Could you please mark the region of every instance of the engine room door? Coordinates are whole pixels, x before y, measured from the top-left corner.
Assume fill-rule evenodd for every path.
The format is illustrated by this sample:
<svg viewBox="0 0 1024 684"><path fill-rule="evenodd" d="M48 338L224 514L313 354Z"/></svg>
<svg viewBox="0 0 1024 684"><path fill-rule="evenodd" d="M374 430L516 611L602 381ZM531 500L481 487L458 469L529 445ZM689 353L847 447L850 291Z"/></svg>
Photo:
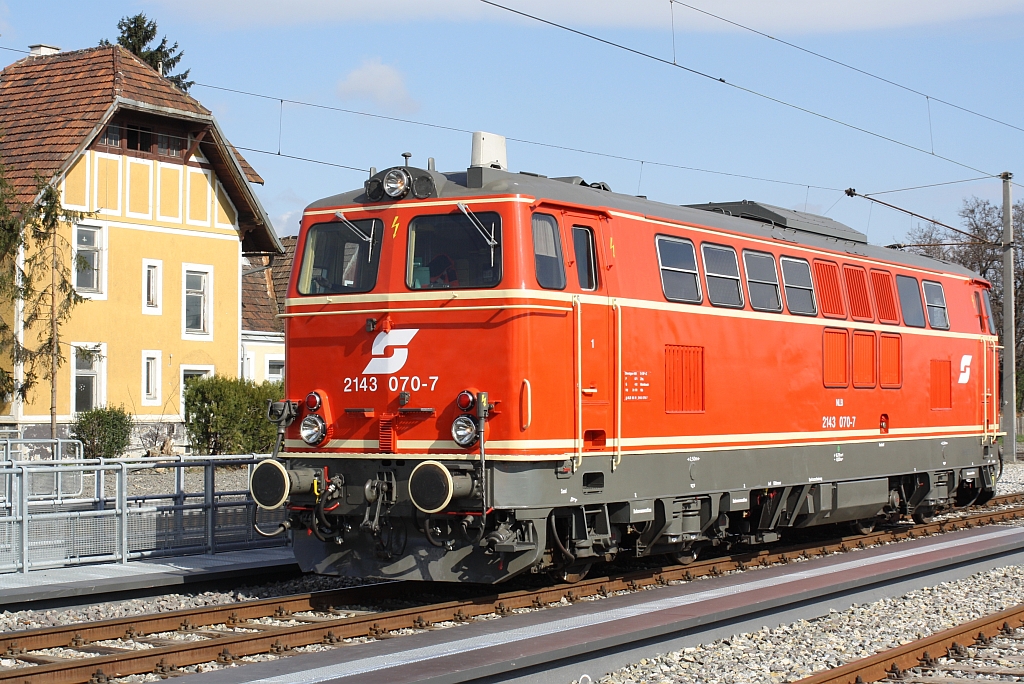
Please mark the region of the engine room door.
<svg viewBox="0 0 1024 684"><path fill-rule="evenodd" d="M615 389L613 378L614 353L610 343L612 336L612 313L606 284L603 280L599 245L603 245L600 221L567 214L566 219L570 227L574 262L572 266L579 292L574 303L576 319L575 323L577 404L577 453L604 452L611 448L613 438Z"/></svg>

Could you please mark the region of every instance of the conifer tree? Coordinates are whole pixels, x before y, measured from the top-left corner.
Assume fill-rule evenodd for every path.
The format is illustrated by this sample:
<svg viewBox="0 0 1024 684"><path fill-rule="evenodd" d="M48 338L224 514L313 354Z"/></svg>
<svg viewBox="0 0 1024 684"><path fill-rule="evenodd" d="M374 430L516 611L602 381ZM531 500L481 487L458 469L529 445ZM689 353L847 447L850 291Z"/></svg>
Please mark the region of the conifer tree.
<svg viewBox="0 0 1024 684"><path fill-rule="evenodd" d="M158 31L157 22L149 19L141 12L133 16L122 18L117 25L120 34L117 39L117 43L137 56L155 69L182 91L187 92L194 82L187 80L191 69L178 74L171 75L171 71L175 69L184 55L176 42L169 47L166 36L161 38L159 44L154 47L149 46L156 38ZM109 41L102 39L99 45L111 45Z"/></svg>
<svg viewBox="0 0 1024 684"><path fill-rule="evenodd" d="M76 261L66 232L85 215L63 208L59 188L37 176L35 202L29 205L19 203L0 159L0 360L0 395L24 399L40 381L48 382L50 390L51 437L56 437L56 401L57 375L66 358L60 332L73 310L83 299L75 289L73 278L76 270L87 266L81 258ZM81 354L92 355L92 350L81 350Z"/></svg>

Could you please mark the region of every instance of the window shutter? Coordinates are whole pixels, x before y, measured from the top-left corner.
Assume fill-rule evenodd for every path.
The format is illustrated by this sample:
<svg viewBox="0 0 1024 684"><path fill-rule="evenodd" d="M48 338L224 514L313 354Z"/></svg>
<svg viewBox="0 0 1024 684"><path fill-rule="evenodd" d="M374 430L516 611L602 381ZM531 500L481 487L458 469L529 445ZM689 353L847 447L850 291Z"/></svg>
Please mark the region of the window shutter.
<svg viewBox="0 0 1024 684"><path fill-rule="evenodd" d="M951 409L951 362L948 360L933 360L931 362L931 409L937 410Z"/></svg>
<svg viewBox="0 0 1024 684"><path fill-rule="evenodd" d="M826 329L823 332L823 377L824 385L828 387L847 387L849 383L848 374L848 330Z"/></svg>
<svg viewBox="0 0 1024 684"><path fill-rule="evenodd" d="M897 307L893 281L891 274L885 271L871 270L871 280L878 312L879 322L893 324L899 324L899 313Z"/></svg>
<svg viewBox="0 0 1024 684"><path fill-rule="evenodd" d="M880 337L880 381L881 387L894 389L900 387L902 383L901 352L901 335L882 333Z"/></svg>
<svg viewBox="0 0 1024 684"><path fill-rule="evenodd" d="M666 375L665 379L666 413L691 413L704 411L704 347L696 346L666 345Z"/></svg>
<svg viewBox="0 0 1024 684"><path fill-rule="evenodd" d="M864 331L855 331L853 335L853 387L866 388L874 387L876 383L875 376L876 363L875 356L875 333Z"/></svg>
<svg viewBox="0 0 1024 684"><path fill-rule="evenodd" d="M856 266L844 265L843 271L852 317L861 320L872 321L873 317L867 283L867 277L864 269Z"/></svg>
<svg viewBox="0 0 1024 684"><path fill-rule="evenodd" d="M815 279L822 312L826 317L846 318L845 309L839 275L839 267L833 262L815 260L813 266Z"/></svg>

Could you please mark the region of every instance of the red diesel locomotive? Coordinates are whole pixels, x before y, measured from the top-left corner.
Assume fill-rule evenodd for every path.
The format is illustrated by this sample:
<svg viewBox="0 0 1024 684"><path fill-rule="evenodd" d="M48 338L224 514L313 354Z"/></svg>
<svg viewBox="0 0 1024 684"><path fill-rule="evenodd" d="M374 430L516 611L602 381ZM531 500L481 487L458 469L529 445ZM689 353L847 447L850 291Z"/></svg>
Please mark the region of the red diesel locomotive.
<svg viewBox="0 0 1024 684"><path fill-rule="evenodd" d="M867 244L864 234L825 217L749 202L680 207L611 192L607 185L507 171L500 153L486 157L493 135L475 135L474 165L459 174L402 166L371 174L364 188L315 202L304 212L286 306L286 398L269 409L285 447L254 471L250 488L260 507L285 509L298 560L307 572L406 579L499 582L523 572L549 572L566 579L581 577L593 563L625 555L669 554L684 562L706 545L771 542L788 529L847 522L861 528L909 514L921 520L944 508L987 500L994 492L998 445L998 357L987 282L958 266Z"/></svg>

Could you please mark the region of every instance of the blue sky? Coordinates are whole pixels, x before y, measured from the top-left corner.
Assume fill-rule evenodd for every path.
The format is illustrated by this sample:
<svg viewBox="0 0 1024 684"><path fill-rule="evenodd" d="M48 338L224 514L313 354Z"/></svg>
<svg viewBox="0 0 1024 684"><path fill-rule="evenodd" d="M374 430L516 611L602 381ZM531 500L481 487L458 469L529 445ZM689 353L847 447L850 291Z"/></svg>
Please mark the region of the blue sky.
<svg viewBox="0 0 1024 684"><path fill-rule="evenodd" d="M723 84L498 10L475 0L394 0L376 3L318 0L144 0L77 2L50 0L0 0L0 46L23 49L41 41L70 51L115 38L118 18L144 10L186 52L182 65L192 69L193 94L213 111L236 145L361 168L399 165L406 150L420 166L432 155L441 170L462 170L469 163L470 137L467 133L255 98L205 87L211 85L470 131L485 130L523 140L629 158L787 181L792 185L717 175L509 141L509 167L553 176L572 175L609 183L614 190L676 204L747 199L823 213L865 232L878 245L903 239L911 219L838 192L848 187L871 192L973 178L983 174L733 89ZM1024 2L1004 0L870 0L854 3L831 0L686 0L691 4L943 99L1024 128L1024 93L1018 68L1024 24ZM678 4L674 6L675 60L680 64L991 173L1011 170L1024 185L1024 132L975 117L729 26ZM504 0L507 4L672 61L673 17L668 0L561 0ZM267 181L258 193L281 235L295 232L301 207L318 198L361 186L365 173L252 152L244 153ZM886 195L884 199L955 226L963 198L974 195L1000 201L999 180L986 180ZM24 56L0 49L0 65Z"/></svg>

